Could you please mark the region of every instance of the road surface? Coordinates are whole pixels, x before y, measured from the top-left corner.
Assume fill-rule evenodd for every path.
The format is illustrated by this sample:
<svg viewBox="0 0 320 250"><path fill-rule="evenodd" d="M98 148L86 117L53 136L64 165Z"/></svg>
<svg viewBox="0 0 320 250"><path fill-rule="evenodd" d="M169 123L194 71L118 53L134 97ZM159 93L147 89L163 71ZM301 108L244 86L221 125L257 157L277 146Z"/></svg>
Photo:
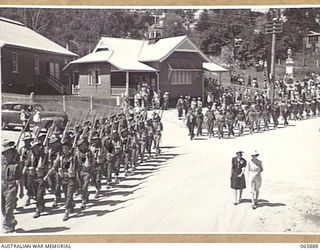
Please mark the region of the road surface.
<svg viewBox="0 0 320 250"><path fill-rule="evenodd" d="M291 121L288 127L250 135L247 130L245 136L220 140L216 138L209 139L205 136L190 141L184 123L176 118L176 110L165 111L163 119L164 126L162 155L157 159L153 158L140 165L134 175L127 177L114 187L108 190L103 186L100 199L93 201L94 191L92 187L89 206L85 211L80 211L80 196L76 197L76 211L67 222L62 221L64 210L62 206L56 210L51 208L53 198L51 194L46 195L47 213L36 219L31 218L36 208L34 203L23 209L25 199L19 200L16 215L18 222L17 233L55 233L59 234L82 233L244 233L294 233L298 232L319 233L320 229L320 170L320 117L302 121ZM242 203L236 206L233 205L233 194L230 188L230 179L231 159L237 150L243 150L245 159L249 160L251 151L257 149L264 166L262 189L260 193L260 205L256 210L252 210L250 204L250 193L248 188L244 190ZM3 139L13 139L17 137L18 132L2 131Z"/></svg>

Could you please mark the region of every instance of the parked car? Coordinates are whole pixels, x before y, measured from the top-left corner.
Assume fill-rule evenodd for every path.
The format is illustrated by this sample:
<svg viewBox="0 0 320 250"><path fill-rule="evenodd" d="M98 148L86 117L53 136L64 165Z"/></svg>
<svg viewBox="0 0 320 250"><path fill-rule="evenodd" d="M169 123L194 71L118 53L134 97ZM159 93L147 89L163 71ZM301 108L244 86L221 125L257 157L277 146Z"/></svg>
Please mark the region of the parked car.
<svg viewBox="0 0 320 250"><path fill-rule="evenodd" d="M67 114L63 112L49 111L45 110L43 106L38 103L22 102L7 102L2 104L2 129L8 128L12 129L17 126L22 126L23 123L20 119L21 109L27 110L28 109L33 116L35 109L39 110L40 114L41 122L41 127L47 129L51 127L54 120L61 121L57 123L60 128L65 126L68 120ZM30 126L33 126L33 121L31 117Z"/></svg>

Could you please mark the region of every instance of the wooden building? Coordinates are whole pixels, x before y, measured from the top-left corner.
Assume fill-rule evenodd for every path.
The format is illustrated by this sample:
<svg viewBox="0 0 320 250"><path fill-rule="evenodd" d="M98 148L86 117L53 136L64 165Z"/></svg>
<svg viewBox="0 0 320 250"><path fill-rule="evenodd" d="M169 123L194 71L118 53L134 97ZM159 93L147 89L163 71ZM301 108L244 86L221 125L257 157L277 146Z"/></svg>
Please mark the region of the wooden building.
<svg viewBox="0 0 320 250"><path fill-rule="evenodd" d="M305 45L307 49L311 49L312 51L319 52L320 50L320 32L309 31L307 35L305 37L306 45Z"/></svg>
<svg viewBox="0 0 320 250"><path fill-rule="evenodd" d="M33 92L37 94L71 94L71 85L73 78L62 70L69 62L75 59L77 55L25 26L21 23L4 18L0 18L0 77L2 92L26 94Z"/></svg>
<svg viewBox="0 0 320 250"><path fill-rule="evenodd" d="M206 68L210 65L216 65L209 60L193 43L187 36L172 37L160 39L154 38L147 40L140 40L121 38L102 37L93 52L83 57L69 63L65 70L71 72L79 74L79 83L78 87L80 96L91 96L108 97L117 96L126 93L131 97L135 94L137 83L149 83L151 87L154 91L160 90L162 94L169 91L171 99L177 99L180 95L203 96L204 87L203 70L204 72L203 64L206 63Z"/></svg>

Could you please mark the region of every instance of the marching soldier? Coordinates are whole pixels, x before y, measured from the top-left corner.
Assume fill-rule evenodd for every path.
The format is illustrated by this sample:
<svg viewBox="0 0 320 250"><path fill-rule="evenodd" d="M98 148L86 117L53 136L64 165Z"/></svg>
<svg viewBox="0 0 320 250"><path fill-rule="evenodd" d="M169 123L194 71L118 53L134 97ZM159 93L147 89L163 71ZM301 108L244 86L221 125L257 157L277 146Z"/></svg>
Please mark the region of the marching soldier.
<svg viewBox="0 0 320 250"><path fill-rule="evenodd" d="M291 105L292 103L292 107L293 119L296 120L298 119L298 112L299 114L298 108L298 104L296 100L292 100Z"/></svg>
<svg viewBox="0 0 320 250"><path fill-rule="evenodd" d="M31 149L31 143L34 139L31 137L27 137L27 136L22 139L24 143L24 145L19 149L19 153L18 154L20 157L20 163L23 170L26 163L27 159L29 158L32 152ZM30 205L30 201L33 196L28 190L27 188L28 186L28 176L26 172L24 175L23 173L23 177L21 182L26 189L28 198L27 198L25 206L29 206Z"/></svg>
<svg viewBox="0 0 320 250"><path fill-rule="evenodd" d="M122 149L121 141L119 135L116 130L113 130L112 137L112 141L114 149L114 154L113 159L114 157L113 168L113 172L115 175L115 180L116 184L120 180L118 179L120 171L122 156L122 152L121 147Z"/></svg>
<svg viewBox="0 0 320 250"><path fill-rule="evenodd" d="M176 106L178 113L178 118L181 119L183 114L184 104L183 96L180 96L180 97L177 102Z"/></svg>
<svg viewBox="0 0 320 250"><path fill-rule="evenodd" d="M257 131L260 131L261 127L262 115L262 111L261 104L258 104L256 107L256 116L255 120L256 126Z"/></svg>
<svg viewBox="0 0 320 250"><path fill-rule="evenodd" d="M202 135L202 126L204 117L202 112L202 108L198 108L197 111L197 112L195 116L196 120L197 132L197 136Z"/></svg>
<svg viewBox="0 0 320 250"><path fill-rule="evenodd" d="M31 166L35 166L35 179L34 179L36 202L36 211L33 217L33 218L37 218L40 217L42 211L43 213L45 208L45 203L44 196L46 191L47 183L47 179L43 178L46 176L48 170L46 165L45 162L46 157L44 152L40 141L34 141L32 144L32 148L33 154L31 154Z"/></svg>
<svg viewBox="0 0 320 250"><path fill-rule="evenodd" d="M130 130L131 136L130 146L131 150L131 162L132 170L135 170L137 166L138 153L139 145L139 140L135 129L133 128Z"/></svg>
<svg viewBox="0 0 320 250"><path fill-rule="evenodd" d="M15 227L17 223L14 216L14 210L16 206L16 202L19 182L22 180L22 168L17 159L17 152L13 141L5 141L2 145L2 161L1 184L1 195L2 193L1 202L2 209L3 225L4 233L10 233L15 231ZM23 188L21 188L19 198L23 198Z"/></svg>
<svg viewBox="0 0 320 250"><path fill-rule="evenodd" d="M186 120L187 118L187 124L186 124L188 128L189 132L190 139L192 140L194 137L194 130L196 123L196 118L194 114L194 112L192 108L190 108L187 115Z"/></svg>
<svg viewBox="0 0 320 250"><path fill-rule="evenodd" d="M147 131L145 127L144 122L142 119L140 119L138 128L139 142L139 150L140 162L142 163L144 160L144 155L146 147L147 133Z"/></svg>
<svg viewBox="0 0 320 250"><path fill-rule="evenodd" d="M241 136L243 134L245 126L246 126L246 116L244 111L241 107L236 117L236 123L238 126L238 135Z"/></svg>
<svg viewBox="0 0 320 250"><path fill-rule="evenodd" d="M316 97L313 97L311 103L310 107L311 105L312 117L316 117L317 113L316 115L317 105L317 101Z"/></svg>
<svg viewBox="0 0 320 250"><path fill-rule="evenodd" d="M123 129L122 129L120 133L121 143L123 148L122 149L124 156L124 166L125 176L128 175L130 166L130 144L131 136L129 133L127 128Z"/></svg>
<svg viewBox="0 0 320 250"><path fill-rule="evenodd" d="M234 125L235 117L235 112L230 108L232 107L228 106L227 109L225 117L226 117L226 122L228 129L228 137L230 137L230 135L234 136L233 125Z"/></svg>
<svg viewBox="0 0 320 250"><path fill-rule="evenodd" d="M31 152L28 156L28 158L25 163L25 165L23 169L23 174L26 175L26 183L27 195L28 197L25 205L27 206L30 205L30 199L35 197L37 205L36 212L34 215L34 219L35 218L39 217L41 212L44 211L44 200L43 198L45 190L45 183L41 180L44 176L40 178L38 178L37 174L36 169L38 166L38 164L42 165L42 154L43 154L40 141L36 140L31 143Z"/></svg>
<svg viewBox="0 0 320 250"><path fill-rule="evenodd" d="M311 114L310 116L311 110L311 100L310 99L306 99L305 106L305 111L307 120L309 117L310 119Z"/></svg>
<svg viewBox="0 0 320 250"><path fill-rule="evenodd" d="M155 143L156 156L157 156L161 153L160 146L161 137L162 135L163 125L161 121L161 117L160 116L156 116L152 119L154 120L154 125L155 133L154 137Z"/></svg>
<svg viewBox="0 0 320 250"><path fill-rule="evenodd" d="M104 174L107 180L107 186L106 184L107 190L110 186L112 181L112 176L114 161L114 157L115 151L114 146L111 139L110 135L106 135L104 140L103 141L103 146L105 150L106 154L106 165L105 174Z"/></svg>
<svg viewBox="0 0 320 250"><path fill-rule="evenodd" d="M211 108L211 106L208 106L208 109L205 114L206 119L208 128L208 134L209 138L213 137L214 135L214 130L213 132L215 118L214 113L214 112Z"/></svg>
<svg viewBox="0 0 320 250"><path fill-rule="evenodd" d="M302 120L303 120L304 107L304 103L300 98L298 101L298 105L299 119Z"/></svg>
<svg viewBox="0 0 320 250"><path fill-rule="evenodd" d="M61 155L58 161L56 161L52 169L48 173L45 178L46 180L53 172L53 170L57 171L61 179L61 183L63 191L65 195L65 212L63 217L63 221L67 221L69 218L69 214L73 212L75 204L73 200L73 196L77 188L78 182L77 184L76 174L77 168L76 170L75 158L73 150L75 147L75 139L73 144L73 146L71 142L71 138L65 138L61 141L62 149Z"/></svg>
<svg viewBox="0 0 320 250"><path fill-rule="evenodd" d="M278 128L277 127L279 123L278 121L280 114L280 109L277 103L274 103L272 107L271 113L274 126L274 128Z"/></svg>
<svg viewBox="0 0 320 250"><path fill-rule="evenodd" d="M53 191L55 198L54 197L53 207L57 207L61 199L61 180L59 175L56 170L52 167L57 163L54 162L58 161L61 153L61 146L60 141L56 138L58 137L53 137L51 138L50 138L48 143L49 147L47 161L49 172L51 169L52 173L48 178L48 184L51 189Z"/></svg>
<svg viewBox="0 0 320 250"><path fill-rule="evenodd" d="M270 112L270 107L267 105L265 105L263 110L262 113L262 118L264 123L264 127L263 130L265 131L269 129Z"/></svg>
<svg viewBox="0 0 320 250"><path fill-rule="evenodd" d="M101 143L97 132L96 133L95 131L90 139L90 149L92 156L92 179L96 189L96 192L94 198L98 198L101 187L102 171L102 162ZM121 160L121 155L120 158Z"/></svg>
<svg viewBox="0 0 320 250"><path fill-rule="evenodd" d="M87 203L89 199L89 195L88 188L91 180L92 174L92 153L89 149L89 144L86 138L82 138L78 140L77 145L77 149L75 155L75 159L76 169L78 169L80 173L81 195L81 201L82 199L81 207L83 210L86 206L86 202Z"/></svg>
<svg viewBox="0 0 320 250"><path fill-rule="evenodd" d="M225 124L226 120L226 119L225 115L222 109L220 108L218 108L216 114L215 113L217 128L218 126L218 137L219 139L223 138L223 128Z"/></svg>
<svg viewBox="0 0 320 250"><path fill-rule="evenodd" d="M249 124L250 128L250 132L251 134L254 133L255 125L257 122L257 116L255 106L254 104L249 110L248 115L248 119L250 126Z"/></svg>
<svg viewBox="0 0 320 250"><path fill-rule="evenodd" d="M289 124L287 120L289 115L289 111L288 106L285 102L284 100L280 106L280 112L284 120L284 126L287 126Z"/></svg>
<svg viewBox="0 0 320 250"><path fill-rule="evenodd" d="M155 129L154 129L152 121L152 118L151 118L147 120L146 129L147 136L146 143L146 150L149 156L150 159L151 155L152 144L154 140Z"/></svg>

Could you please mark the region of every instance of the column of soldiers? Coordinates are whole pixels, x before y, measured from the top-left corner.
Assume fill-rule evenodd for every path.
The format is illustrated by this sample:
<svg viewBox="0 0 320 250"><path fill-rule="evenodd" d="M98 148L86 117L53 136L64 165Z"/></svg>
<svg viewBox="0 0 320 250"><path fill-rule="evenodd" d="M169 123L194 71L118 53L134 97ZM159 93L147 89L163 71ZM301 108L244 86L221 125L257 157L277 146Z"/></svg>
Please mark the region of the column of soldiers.
<svg viewBox="0 0 320 250"><path fill-rule="evenodd" d="M20 198L23 197L25 188L27 197L25 206L29 206L32 199L37 204L33 218L38 218L45 210L46 205L44 197L49 192L54 195L53 208L64 204L65 210L62 221L68 220L75 207L74 197L79 194L81 198L81 209L85 209L90 198L88 189L92 182L96 191L93 198L98 199L104 179L106 190L119 182L119 176L122 168L125 176L132 174L139 164L152 156L153 149L156 157L161 153L160 142L163 129L160 112L154 112L149 118L146 111L141 112L122 112L117 115L113 114L107 118L95 119L79 124L78 121L72 129L68 124L62 133L57 129L54 122L45 135L41 134L34 137L27 136L22 139L24 143L23 147L18 147L23 131L22 130L17 142L5 141L2 146L2 212L4 220L3 225L5 233L14 232L17 223L14 217L18 188L20 186Z"/></svg>
<svg viewBox="0 0 320 250"><path fill-rule="evenodd" d="M203 125L206 125L208 138L212 138L216 134L219 139L232 136L240 136L244 134L244 131L247 127L251 135L255 132L265 131L270 129L270 127L277 128L281 122L283 126L288 126L289 124L288 120L298 120L307 119L313 117L320 116L320 98L314 98L310 101L306 100L305 102L293 100L285 101L277 101L272 106L269 100L259 99L252 103L244 104L240 102L224 104L226 103L213 103L213 105L208 105L206 112L203 115L203 107L202 103L188 106L188 110L185 116L186 124L188 128L189 134L191 140L196 136L202 135ZM177 106L179 120L181 118L183 98L181 97L178 101ZM213 130L216 126L216 132ZM235 133L235 129L237 129L237 134Z"/></svg>

